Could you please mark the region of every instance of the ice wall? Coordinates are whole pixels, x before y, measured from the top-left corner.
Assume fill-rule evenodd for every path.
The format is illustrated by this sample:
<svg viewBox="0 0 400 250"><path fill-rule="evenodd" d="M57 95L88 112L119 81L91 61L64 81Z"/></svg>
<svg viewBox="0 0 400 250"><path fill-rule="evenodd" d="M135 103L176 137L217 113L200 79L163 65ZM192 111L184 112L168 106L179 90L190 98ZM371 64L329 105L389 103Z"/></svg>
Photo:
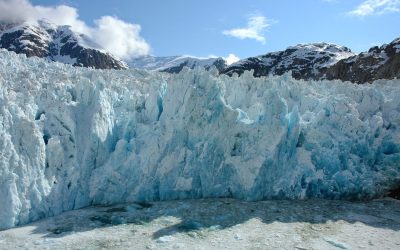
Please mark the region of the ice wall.
<svg viewBox="0 0 400 250"><path fill-rule="evenodd" d="M295 80L288 76L265 78L252 78L251 72L239 77L217 76L215 72L189 70L173 75L132 70L120 71L77 68L18 55L2 50L0 57L0 230L65 211L93 204L106 204L130 201L141 201L209 197L232 197L249 200L286 198L295 199L314 197L339 199L368 198L383 195L400 181L400 80L376 82L372 85L356 85L337 81L309 82Z"/></svg>

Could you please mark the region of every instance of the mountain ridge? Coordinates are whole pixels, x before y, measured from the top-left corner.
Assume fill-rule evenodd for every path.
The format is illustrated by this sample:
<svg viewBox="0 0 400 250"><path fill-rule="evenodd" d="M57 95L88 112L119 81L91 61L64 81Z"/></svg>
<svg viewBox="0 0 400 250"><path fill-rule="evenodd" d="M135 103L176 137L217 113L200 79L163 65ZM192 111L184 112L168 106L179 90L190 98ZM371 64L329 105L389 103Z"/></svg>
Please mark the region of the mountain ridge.
<svg viewBox="0 0 400 250"><path fill-rule="evenodd" d="M253 76L257 77L270 75L281 75L291 70L294 78L302 78L307 79L318 75L323 68L334 64L341 59L349 57L354 55L349 48L328 43L312 43L308 44L300 44L295 46L291 46L284 50L275 52L271 52L266 54L254 57L250 57L239 61L231 65L220 73L231 75L235 73L240 74L247 70L254 70Z"/></svg>
<svg viewBox="0 0 400 250"><path fill-rule="evenodd" d="M219 73L231 76L235 74L239 75L252 70L255 77L260 77L272 75L282 75L290 71L294 79L313 80L339 80L362 84L369 83L379 79L389 79L400 78L400 38L394 39L391 43L372 47L368 51L355 54L347 47L324 42L293 45L283 50L246 58L229 65L223 57L200 58L191 56L169 56L159 57L150 55L123 61L104 51L93 41L89 37L72 31L69 26L57 26L45 20L40 20L36 23L0 23L0 47L18 53L23 53L29 57L35 56L58 62L84 67L92 67L98 69L126 69L130 67L134 68L171 73L179 73L185 67L192 68L201 67L207 70L215 67Z"/></svg>

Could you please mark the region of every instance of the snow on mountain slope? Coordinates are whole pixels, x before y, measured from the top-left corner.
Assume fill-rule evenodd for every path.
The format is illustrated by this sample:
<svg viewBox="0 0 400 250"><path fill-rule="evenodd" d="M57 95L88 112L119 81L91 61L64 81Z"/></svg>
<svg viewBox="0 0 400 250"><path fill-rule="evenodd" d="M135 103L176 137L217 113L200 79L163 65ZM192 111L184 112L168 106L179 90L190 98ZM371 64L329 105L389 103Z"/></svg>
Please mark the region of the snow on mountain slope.
<svg viewBox="0 0 400 250"><path fill-rule="evenodd" d="M143 57L139 57L127 62L128 65L132 68L142 69L149 70L160 71L166 68L165 65L181 57L177 56L169 56L163 57L149 56L145 56ZM176 67L176 64L171 65Z"/></svg>
<svg viewBox="0 0 400 250"><path fill-rule="evenodd" d="M164 57L146 56L144 57L136 58L126 63L132 68L143 69L149 70L173 73L179 73L185 66L192 69L196 67L202 67L209 70L212 66L216 66L219 71L226 67L226 63L224 59L220 57L210 58L200 58L188 56L176 56Z"/></svg>
<svg viewBox="0 0 400 250"><path fill-rule="evenodd" d="M358 54L354 54L346 47L331 44L323 43L304 44L290 47L285 50L266 54L261 56L244 59L225 68L221 73L231 75L235 73L241 75L245 71L253 70L256 77L272 75L282 75L290 71L292 72L292 76L297 79L314 80L321 80L325 79L332 80L338 79L344 81L349 81L360 84L374 81L380 79L396 79L400 78L400 37L388 44L372 47L369 51Z"/></svg>
<svg viewBox="0 0 400 250"><path fill-rule="evenodd" d="M324 43L312 43L310 44L302 44L295 46L288 47L287 50L270 53L255 57L244 59L227 67L222 73L230 75L234 73L241 74L247 70L254 70L254 76L282 75L292 70L293 77L300 79L314 79L320 75L320 71L336 63L340 60L355 55L347 47Z"/></svg>
<svg viewBox="0 0 400 250"><path fill-rule="evenodd" d="M353 82L371 82L378 79L387 79L400 78L400 37L387 44L385 44L379 47L377 46L371 48L368 52L364 52L342 60L328 68L323 74L321 78L328 79L340 79Z"/></svg>
<svg viewBox="0 0 400 250"><path fill-rule="evenodd" d="M252 200L280 198L297 199L309 197L353 199L367 198L385 195L400 182L400 80L376 81L373 85L354 85L337 81L297 81L286 75L280 77L254 78L249 71L240 77L218 76L216 71L186 70L178 74L169 74L131 70L118 71L77 68L62 64L51 63L2 50L0 54L0 202L0 229L8 228L73 209L95 204L112 204L124 202L210 197L230 197Z"/></svg>
<svg viewBox="0 0 400 250"><path fill-rule="evenodd" d="M8 50L27 55L28 57L35 56L76 66L91 67L105 69L123 69L128 68L123 62L106 52L101 50L97 44L83 34L78 34L72 31L69 26L57 26L45 20L40 20L37 22L26 22L19 24L12 24L6 23L0 24L0 48L4 48Z"/></svg>

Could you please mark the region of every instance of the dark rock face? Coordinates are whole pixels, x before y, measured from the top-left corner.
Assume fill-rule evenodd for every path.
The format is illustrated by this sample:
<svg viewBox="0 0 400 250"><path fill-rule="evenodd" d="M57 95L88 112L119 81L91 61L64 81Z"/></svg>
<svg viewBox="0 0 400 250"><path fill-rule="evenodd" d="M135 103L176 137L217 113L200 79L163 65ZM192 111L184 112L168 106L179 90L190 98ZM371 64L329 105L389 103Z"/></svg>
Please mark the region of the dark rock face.
<svg viewBox="0 0 400 250"><path fill-rule="evenodd" d="M34 56L41 57L45 57L49 56L49 45L43 40L40 38L47 38L46 34L43 34L39 29L33 29L31 34L23 32L25 30L18 30L11 32L3 34L0 38L0 44L1 48L5 48L8 50L13 51L17 53L21 53L25 54L29 57Z"/></svg>
<svg viewBox="0 0 400 250"><path fill-rule="evenodd" d="M221 72L227 67L227 63L223 58L219 58L211 65L214 66L215 66L218 71ZM210 67L208 68L206 69L208 69L212 68Z"/></svg>
<svg viewBox="0 0 400 250"><path fill-rule="evenodd" d="M64 56L68 56L72 58L76 58L76 63L72 64L75 66L91 67L99 69L125 69L126 67L122 62L114 58L110 55L99 51L99 50L89 48L85 48L81 46L77 46L75 42L68 42L61 46L59 55Z"/></svg>
<svg viewBox="0 0 400 250"><path fill-rule="evenodd" d="M0 32L0 48L4 48L11 51L24 54L30 57L34 56L44 58L51 60L74 65L74 66L91 67L99 69L124 69L128 67L125 64L111 55L100 50L83 45L81 41L86 38L74 32L67 26L56 26L44 21L39 21L38 24L32 24L8 25L2 24Z"/></svg>
<svg viewBox="0 0 400 250"><path fill-rule="evenodd" d="M321 78L332 79L340 79L345 81L349 81L357 83L364 83L371 82L378 79L387 79L400 78L400 37L389 44L386 44L380 47L375 46L368 51L360 54L340 61L326 70L323 75L320 75Z"/></svg>
<svg viewBox="0 0 400 250"><path fill-rule="evenodd" d="M161 72L174 73L178 73L182 71L184 67L186 67L193 68L189 66L189 62L187 61L180 63L179 65L168 68L161 70Z"/></svg>

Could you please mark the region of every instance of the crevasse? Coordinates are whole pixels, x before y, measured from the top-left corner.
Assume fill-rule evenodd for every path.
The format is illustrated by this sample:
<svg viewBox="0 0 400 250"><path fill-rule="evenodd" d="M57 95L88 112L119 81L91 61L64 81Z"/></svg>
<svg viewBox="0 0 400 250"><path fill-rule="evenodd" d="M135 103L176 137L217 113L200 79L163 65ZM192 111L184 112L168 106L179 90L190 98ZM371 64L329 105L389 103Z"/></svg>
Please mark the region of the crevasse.
<svg viewBox="0 0 400 250"><path fill-rule="evenodd" d="M378 81L371 85L357 85L335 81L297 81L286 75L281 77L253 78L250 72L238 77L217 76L216 72L207 72L199 69L187 70L175 75L133 70L116 71L78 68L27 57L1 50L0 58L0 229L8 228L73 209L95 204L108 204L124 202L211 197L231 197L249 200L272 199L299 199L316 197L334 199L357 199L381 196L400 182L400 80Z"/></svg>

